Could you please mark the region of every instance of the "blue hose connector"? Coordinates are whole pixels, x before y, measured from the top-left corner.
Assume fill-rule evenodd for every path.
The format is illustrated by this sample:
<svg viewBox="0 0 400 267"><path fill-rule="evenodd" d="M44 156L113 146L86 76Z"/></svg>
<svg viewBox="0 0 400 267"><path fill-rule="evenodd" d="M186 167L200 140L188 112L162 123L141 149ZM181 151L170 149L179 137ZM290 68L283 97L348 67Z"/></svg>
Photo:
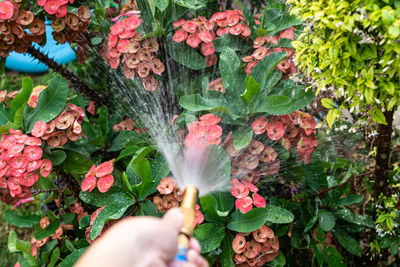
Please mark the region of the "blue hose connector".
<svg viewBox="0 0 400 267"><path fill-rule="evenodd" d="M182 261L186 262L187 260L186 253L187 255L188 250L189 249L185 248L181 247L183 248L178 248L178 252L175 257L175 260L178 261Z"/></svg>

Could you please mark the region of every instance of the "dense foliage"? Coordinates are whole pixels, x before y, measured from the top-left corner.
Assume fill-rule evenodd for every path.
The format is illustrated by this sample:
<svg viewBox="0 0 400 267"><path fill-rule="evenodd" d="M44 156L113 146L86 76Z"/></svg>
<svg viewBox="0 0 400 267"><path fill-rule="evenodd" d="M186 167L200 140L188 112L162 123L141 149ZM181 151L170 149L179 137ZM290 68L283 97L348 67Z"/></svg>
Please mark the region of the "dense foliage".
<svg viewBox="0 0 400 267"><path fill-rule="evenodd" d="M396 262L399 256L398 207L399 145L386 149L399 139L381 109L394 111L398 107L396 33L397 4L369 1L360 9L361 1L328 1L291 1L293 13L300 15L304 22L289 13L286 5L276 1L269 3L205 1L142 0L121 2L40 0L36 1L0 1L0 53L2 65L11 51L30 53L54 70L39 83L27 77L10 81L3 73L0 92L0 189L2 200L8 207L2 218L17 228L31 228L33 233L22 236L14 230L8 234L8 250L15 255L16 266L72 266L84 251L115 222L128 216L161 216L182 201L182 193L161 150L152 140L154 133L149 116L167 124L158 133L174 132L182 147L208 148L211 154L218 155L219 179L229 181L230 190L213 192L200 198L196 207L194 236L200 241L202 253L213 266L339 266ZM59 65L33 46L32 42L45 45L45 18L51 21L54 39L59 43L69 42L75 47L79 61L65 66ZM368 113L375 122L390 125L389 140L385 134L374 149L374 141L355 128L342 132L354 125L345 121L335 120L339 106L359 113L356 119L361 121ZM386 148L385 192L371 180L375 172L374 156ZM336 85L336 95L325 95L322 103L315 93ZM23 212L30 201L39 206L35 211ZM361 124L367 134L376 127ZM296 62L302 72L297 76ZM308 88L311 82L319 89ZM382 164L378 154L376 165ZM329 129L323 124L327 118Z"/></svg>

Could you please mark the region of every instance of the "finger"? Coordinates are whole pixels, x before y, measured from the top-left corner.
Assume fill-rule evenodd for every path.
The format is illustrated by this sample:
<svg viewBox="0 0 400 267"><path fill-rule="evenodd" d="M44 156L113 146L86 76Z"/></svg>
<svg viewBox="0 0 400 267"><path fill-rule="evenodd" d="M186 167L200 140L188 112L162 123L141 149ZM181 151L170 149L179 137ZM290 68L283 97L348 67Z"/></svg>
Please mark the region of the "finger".
<svg viewBox="0 0 400 267"><path fill-rule="evenodd" d="M178 231L179 231L183 224L183 215L179 208L175 208L171 209L164 215L163 220L171 226Z"/></svg>
<svg viewBox="0 0 400 267"><path fill-rule="evenodd" d="M209 267L209 265L208 261L204 258L200 256L200 261L198 267Z"/></svg>
<svg viewBox="0 0 400 267"><path fill-rule="evenodd" d="M192 249L198 252L199 253L201 252L201 248L200 244L197 239L193 238L191 238L190 241L190 249Z"/></svg>
<svg viewBox="0 0 400 267"><path fill-rule="evenodd" d="M192 249L188 251L187 256L188 262L190 262L194 264L198 267L209 267L209 265L207 261L196 251Z"/></svg>

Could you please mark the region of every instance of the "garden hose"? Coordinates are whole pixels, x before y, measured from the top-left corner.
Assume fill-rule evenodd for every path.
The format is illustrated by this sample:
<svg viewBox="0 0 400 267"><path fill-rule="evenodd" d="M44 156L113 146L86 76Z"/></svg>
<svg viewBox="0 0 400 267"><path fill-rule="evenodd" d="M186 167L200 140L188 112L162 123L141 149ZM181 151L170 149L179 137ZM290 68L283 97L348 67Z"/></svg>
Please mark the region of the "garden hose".
<svg viewBox="0 0 400 267"><path fill-rule="evenodd" d="M189 248L190 239L193 233L195 214L195 207L199 193L198 189L192 185L188 185L185 189L182 202L180 208L182 213L184 217L183 225L180 231L178 238L178 252L174 260L181 261L187 261L186 255Z"/></svg>

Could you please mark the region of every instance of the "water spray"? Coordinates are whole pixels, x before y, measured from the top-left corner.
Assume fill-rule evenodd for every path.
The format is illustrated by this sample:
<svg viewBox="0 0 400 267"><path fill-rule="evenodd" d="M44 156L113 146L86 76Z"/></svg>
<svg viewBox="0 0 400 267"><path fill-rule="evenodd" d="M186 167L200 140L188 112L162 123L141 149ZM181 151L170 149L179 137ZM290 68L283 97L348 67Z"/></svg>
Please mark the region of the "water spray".
<svg viewBox="0 0 400 267"><path fill-rule="evenodd" d="M195 217L195 207L199 193L198 188L192 185L189 185L185 188L182 202L180 208L184 218L182 227L179 234L178 239L178 252L175 258L178 261L187 261L186 255L189 248L190 240L193 234L194 223Z"/></svg>

